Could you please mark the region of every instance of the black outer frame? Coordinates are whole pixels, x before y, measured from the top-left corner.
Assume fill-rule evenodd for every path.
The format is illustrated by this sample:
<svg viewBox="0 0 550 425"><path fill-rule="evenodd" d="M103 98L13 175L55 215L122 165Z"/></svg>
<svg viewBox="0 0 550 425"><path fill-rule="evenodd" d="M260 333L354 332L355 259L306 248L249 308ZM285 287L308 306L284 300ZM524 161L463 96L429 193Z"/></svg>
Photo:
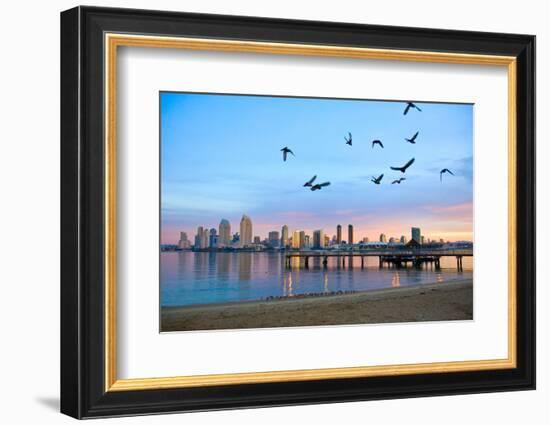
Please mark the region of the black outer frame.
<svg viewBox="0 0 550 425"><path fill-rule="evenodd" d="M535 36L426 29L261 18L91 7L78 7L61 13L61 412L76 418L82 418L284 405L288 405L535 389ZM298 382L250 384L196 388L115 392L104 392L104 149L103 145L104 129L104 50L103 37L105 32L112 32L344 46L517 56L517 368L507 370L422 374L404 376L338 379Z"/></svg>

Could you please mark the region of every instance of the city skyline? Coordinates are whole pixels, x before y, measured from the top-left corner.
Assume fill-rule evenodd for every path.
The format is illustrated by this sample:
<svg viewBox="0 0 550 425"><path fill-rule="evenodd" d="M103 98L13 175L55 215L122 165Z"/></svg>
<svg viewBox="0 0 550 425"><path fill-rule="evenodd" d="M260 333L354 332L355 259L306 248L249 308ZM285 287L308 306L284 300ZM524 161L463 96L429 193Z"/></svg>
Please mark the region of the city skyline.
<svg viewBox="0 0 550 425"><path fill-rule="evenodd" d="M217 228L222 217L230 223L234 234L244 212L254 219L254 235L265 239L272 230L282 232L282 224L288 225L288 238L296 229L312 235L315 230L323 229L331 237L336 233L336 224L342 224L342 240L348 240L347 224L353 224L354 242L360 242L365 236L375 241L380 232L395 238L407 233L410 222L421 228L425 238L452 240L473 240L472 167L472 105L422 103L422 111L412 120L402 116L402 102L282 98L171 93L161 93L161 244L176 244L181 231L194 236L198 225ZM414 154L417 159L401 185L389 185L389 180L398 175L389 170L388 164L401 164ZM317 192L306 191L301 185L316 173L322 181L330 179L332 185ZM438 171L439 163L453 169L455 175L440 183ZM278 150L285 145L291 147L296 156L283 163ZM370 176L386 173L382 186L370 184ZM385 148L373 151L369 143L375 138L383 140ZM420 130L416 145L412 146L402 140ZM346 146L343 138L349 131L353 132L353 147Z"/></svg>
<svg viewBox="0 0 550 425"><path fill-rule="evenodd" d="M253 231L253 220L243 213L240 223L239 232L231 233L231 223L226 219L220 219L218 227L198 226L194 237L195 243L191 244L186 231L180 231L178 241L174 244L165 245L177 245L179 249L186 249L195 248L202 249L211 247L220 248L226 247L237 248L243 248L261 244L266 244L274 248L301 248L305 247L320 248L342 244L340 243L355 245L363 243L405 244L414 239L419 245L428 242L473 242L470 240L460 240L452 241L439 237L426 237L420 228L412 226L408 232L409 237L405 236L407 232L390 236L382 233L371 241L368 235L357 235L349 233L353 231L353 224L348 225L348 240L339 238L338 233L342 228L341 223L334 227L335 233L322 229L316 229L311 232L299 229L292 230L292 235L288 236L289 229L286 224L281 226L281 232L274 230L269 231L265 238ZM244 238L241 237L243 226L246 234Z"/></svg>

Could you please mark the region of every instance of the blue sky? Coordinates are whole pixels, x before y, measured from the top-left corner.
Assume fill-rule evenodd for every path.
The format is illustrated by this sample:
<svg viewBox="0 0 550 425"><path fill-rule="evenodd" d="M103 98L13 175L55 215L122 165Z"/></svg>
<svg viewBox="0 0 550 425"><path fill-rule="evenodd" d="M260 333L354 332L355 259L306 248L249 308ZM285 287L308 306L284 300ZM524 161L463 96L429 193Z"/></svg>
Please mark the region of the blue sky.
<svg viewBox="0 0 550 425"><path fill-rule="evenodd" d="M255 235L265 238L269 230L279 230L284 223L292 230L305 230L310 233L319 227L332 236L337 224L353 224L356 230L355 240L367 236L374 241L382 232L389 236L410 235L410 226L419 226L427 237L453 240L472 239L473 201L473 105L416 102L423 111L411 110L403 116L404 102L175 93L162 92L160 96L161 109L161 234L163 243L177 243L179 231L186 231L191 238L199 225L216 228L222 218L228 219L236 233L242 214L251 216ZM318 182L330 181L331 185L314 193L302 185L316 173ZM415 162L404 174L390 170L389 166L401 166L414 156ZM280 149L287 145L296 154L283 163ZM456 176L444 175L442 184L438 175L441 168L450 168ZM385 173L381 185L372 184L369 178ZM420 132L414 146L403 139L412 136L416 131ZM353 135L353 146L346 145L344 138L349 130ZM384 149L370 147L373 139L381 139ZM400 185L389 183L400 176L408 178Z"/></svg>

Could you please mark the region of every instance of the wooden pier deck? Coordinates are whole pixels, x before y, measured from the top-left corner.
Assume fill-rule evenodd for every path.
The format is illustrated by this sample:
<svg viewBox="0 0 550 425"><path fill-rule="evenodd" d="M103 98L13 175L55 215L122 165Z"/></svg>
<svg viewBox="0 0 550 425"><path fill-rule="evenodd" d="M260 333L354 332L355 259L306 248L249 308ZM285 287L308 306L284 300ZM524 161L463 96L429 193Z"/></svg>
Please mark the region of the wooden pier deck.
<svg viewBox="0 0 550 425"><path fill-rule="evenodd" d="M463 267L462 263L463 257L473 257L473 249L415 249L413 250L376 250L354 251L299 251L289 252L285 254L285 266L290 269L293 258L298 258L300 266L303 258L303 264L306 269L309 268L309 262L311 258L321 258L323 267L328 267L328 258L337 257L337 264L341 264L342 268L346 266L346 258L350 263L355 257L359 257L361 261L361 268L364 268L364 257L379 257L379 267L384 267L384 265L393 266L397 268L405 267L409 264L416 268L421 268L425 263L434 266L436 270L440 269L440 257L456 257L457 271L462 271Z"/></svg>

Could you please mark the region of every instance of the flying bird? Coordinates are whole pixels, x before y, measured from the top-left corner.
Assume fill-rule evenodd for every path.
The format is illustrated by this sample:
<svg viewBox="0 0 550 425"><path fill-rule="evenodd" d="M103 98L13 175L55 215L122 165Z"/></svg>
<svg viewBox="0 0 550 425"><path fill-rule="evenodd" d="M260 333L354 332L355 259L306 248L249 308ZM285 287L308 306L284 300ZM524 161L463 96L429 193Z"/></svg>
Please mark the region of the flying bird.
<svg viewBox="0 0 550 425"><path fill-rule="evenodd" d="M407 105L403 113L403 115L407 115L407 114L411 108L417 109L417 110L421 112L421 110L418 106L411 102L407 102Z"/></svg>
<svg viewBox="0 0 550 425"><path fill-rule="evenodd" d="M330 182L326 182L322 183L316 184L311 187L311 191L314 191L319 190L323 187L329 186L330 184Z"/></svg>
<svg viewBox="0 0 550 425"><path fill-rule="evenodd" d="M353 146L352 145L352 135L349 131L348 134L348 138L344 137L345 140L347 145Z"/></svg>
<svg viewBox="0 0 550 425"><path fill-rule="evenodd" d="M415 160L415 158L413 158L407 162L404 166L400 167L390 167L390 169L397 171L402 171L400 172L405 173L407 169L410 165L412 165Z"/></svg>
<svg viewBox="0 0 550 425"><path fill-rule="evenodd" d="M412 144L414 144L417 142L415 141L419 133L419 131L418 131L410 138L405 138L406 141Z"/></svg>
<svg viewBox="0 0 550 425"><path fill-rule="evenodd" d="M313 183L317 176L315 174L314 176L302 186L307 187L312 187L312 183Z"/></svg>
<svg viewBox="0 0 550 425"><path fill-rule="evenodd" d="M452 171L446 168L445 168L440 171L440 181L442 181L442 176L444 173L448 173L454 176L454 172L453 174Z"/></svg>
<svg viewBox="0 0 550 425"><path fill-rule="evenodd" d="M371 180L374 183L378 185L379 185L384 175L385 174L382 174L376 178L373 176Z"/></svg>
<svg viewBox="0 0 550 425"><path fill-rule="evenodd" d="M391 184L401 184L402 180L403 181L407 179L403 177L400 178L393 181L392 182Z"/></svg>
<svg viewBox="0 0 550 425"><path fill-rule="evenodd" d="M385 148L384 147L381 141L379 140L373 140L372 143L372 147L373 149L375 145L380 145L381 148Z"/></svg>
<svg viewBox="0 0 550 425"><path fill-rule="evenodd" d="M288 147L284 147L284 148L280 150L283 152L283 161L286 161L288 152L294 156L295 156L293 152Z"/></svg>

